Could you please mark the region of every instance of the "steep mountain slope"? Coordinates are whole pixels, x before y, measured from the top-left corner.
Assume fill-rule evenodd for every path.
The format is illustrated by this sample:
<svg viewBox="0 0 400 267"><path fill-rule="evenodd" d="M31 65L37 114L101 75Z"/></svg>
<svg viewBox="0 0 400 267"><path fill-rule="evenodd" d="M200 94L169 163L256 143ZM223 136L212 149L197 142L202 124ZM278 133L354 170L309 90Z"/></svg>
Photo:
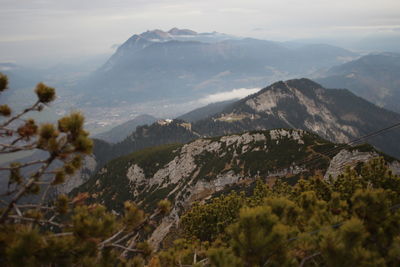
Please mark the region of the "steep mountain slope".
<svg viewBox="0 0 400 267"><path fill-rule="evenodd" d="M373 54L362 57L359 59L332 68L324 74L322 78L316 80L326 87L331 88L345 88L350 90L356 94L382 107L398 112L400 112L400 105L398 104L400 100L400 54L390 53L383 53L379 54Z"/></svg>
<svg viewBox="0 0 400 267"><path fill-rule="evenodd" d="M308 79L297 79L276 83L242 100L231 106L222 113L215 115L211 120L222 129L214 129L216 135L220 134L229 129L236 131L242 129L246 130L273 127L285 127L305 129L316 133L323 137L336 142L346 142L352 139L391 125L400 122L400 115L378 107L344 89L325 89L320 85ZM386 147L384 143L395 143L396 137L385 136L384 142L380 143L381 148ZM200 133L204 132L199 127L208 124L199 122L194 128ZM373 141L377 142L379 138Z"/></svg>
<svg viewBox="0 0 400 267"><path fill-rule="evenodd" d="M172 121L168 120L160 120L150 126L146 125L138 126L135 132L119 143L111 144L101 140L94 139L94 154L99 167L108 161L120 156L149 147L166 144L185 143L200 137L200 135L192 131L191 124L180 120L176 120Z"/></svg>
<svg viewBox="0 0 400 267"><path fill-rule="evenodd" d="M308 79L297 79L284 82L277 82L246 98L229 105L225 110L210 117L193 123L184 123L178 120L167 123L159 122L149 126L140 128L132 135L120 143L109 147L108 152L97 156L100 158L104 157L103 163L112 158L133 152L146 147L168 143L184 143L202 136L207 137L216 136L247 131L277 128L291 128L308 130L334 142L346 142L400 122L400 115L396 113L380 108L344 89L325 89L320 85ZM400 130L397 129L369 138L366 141L384 152L400 158L400 145L398 141Z"/></svg>
<svg viewBox="0 0 400 267"><path fill-rule="evenodd" d="M302 177L307 177L314 174L336 177L347 165L355 166L359 163L380 155L371 146L351 147L341 147L328 156L321 154L338 146L314 134L301 130L276 129L268 131L259 131L208 139L199 139L185 145L168 145L150 148L110 161L75 192L89 192L91 201L104 204L110 209L118 212L122 209L124 201L131 200L137 203L148 212L153 212L159 200L167 198L173 203L173 210L154 231L150 240L157 247L168 232L178 221L180 215L195 201L201 201L233 186L251 184L258 178L263 178L270 182L278 178L288 182L293 182ZM388 157L394 172L398 173L400 169L399 162ZM318 161L312 160L318 157Z"/></svg>
<svg viewBox="0 0 400 267"><path fill-rule="evenodd" d="M109 59L107 63L86 80L77 86L81 94L78 100L91 105L108 105L125 104L148 100L168 99L172 100L176 98L203 96L213 92L245 87L260 87L269 82L295 75L310 73L319 68L328 67L342 63L344 58L355 56L351 51L329 46L318 46L318 49L307 46L302 48L290 49L279 43L249 38L241 39L221 39L219 34L213 33L209 34L193 33L189 35L174 35L170 33L178 33L180 29L173 29L169 32L164 32L160 30L148 31L141 34L135 34L119 47L115 54ZM213 42L202 41L203 36L212 36ZM186 29L182 32L190 33Z"/></svg>
<svg viewBox="0 0 400 267"><path fill-rule="evenodd" d="M150 115L145 114L137 116L133 119L126 122L111 129L106 132L101 133L96 135L95 138L97 138L105 141L111 143L115 143L119 142L123 140L129 135L136 130L136 127L142 125L148 125L154 123L157 119Z"/></svg>
<svg viewBox="0 0 400 267"><path fill-rule="evenodd" d="M177 119L183 120L192 123L206 118L221 112L225 109L230 105L236 102L238 100L229 100L225 101L219 102L209 104L203 107L201 107L186 113L178 117Z"/></svg>

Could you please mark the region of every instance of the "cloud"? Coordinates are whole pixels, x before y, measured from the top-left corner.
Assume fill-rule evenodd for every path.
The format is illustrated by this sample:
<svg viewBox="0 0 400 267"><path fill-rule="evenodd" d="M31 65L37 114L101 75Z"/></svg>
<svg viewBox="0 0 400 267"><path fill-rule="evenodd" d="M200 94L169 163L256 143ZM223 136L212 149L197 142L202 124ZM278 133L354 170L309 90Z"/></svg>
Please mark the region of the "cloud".
<svg viewBox="0 0 400 267"><path fill-rule="evenodd" d="M223 8L219 10L222 13L228 13L245 14L254 14L259 12L260 11L255 9L241 8Z"/></svg>
<svg viewBox="0 0 400 267"><path fill-rule="evenodd" d="M207 104L212 103L229 100L236 99L240 99L257 92L261 89L259 88L237 88L239 89L234 89L230 91L226 92L222 92L208 95L207 96L200 99L199 102L202 104Z"/></svg>
<svg viewBox="0 0 400 267"><path fill-rule="evenodd" d="M41 41L57 39L57 38L64 37L61 35L35 35L31 34L33 35L16 35L12 36L12 35L5 37L0 37L0 42L17 42L36 41Z"/></svg>
<svg viewBox="0 0 400 267"><path fill-rule="evenodd" d="M189 0L84 0L1 0L0 17L0 38L4 41L16 41L25 42L24 45L0 47L0 59L9 58L24 59L29 57L41 60L48 55L48 51L54 51L51 57L58 58L65 55L84 55L88 53L108 53L110 46L116 43L122 43L133 34L156 28L169 29L173 27L188 28L201 32L216 31L239 36L281 41L310 38L337 38L342 36L354 38L361 35L385 31L392 27L394 32L400 24L398 13L400 6L400 0L334 0L305 0L301 1L289 0L273 1L251 0L205 0L201 1ZM57 40L45 40L28 44L25 40L37 40L49 35L57 36ZM27 50L32 50L36 53L23 53Z"/></svg>

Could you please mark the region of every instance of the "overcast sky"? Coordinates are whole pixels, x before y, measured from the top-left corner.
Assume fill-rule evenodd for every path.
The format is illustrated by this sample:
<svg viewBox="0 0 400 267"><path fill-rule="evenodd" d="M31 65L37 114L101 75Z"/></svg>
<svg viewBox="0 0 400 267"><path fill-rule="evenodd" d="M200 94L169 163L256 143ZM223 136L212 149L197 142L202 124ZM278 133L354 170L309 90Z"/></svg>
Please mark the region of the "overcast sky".
<svg viewBox="0 0 400 267"><path fill-rule="evenodd" d="M373 34L400 35L400 0L231 0L82 0L0 0L0 61L17 61L17 62L52 59L61 61L66 58L85 55L92 55L112 52L112 46L123 42L133 34L156 28L166 30L173 27L188 28L201 32L216 31L236 35L283 41L287 40L302 39L362 38Z"/></svg>

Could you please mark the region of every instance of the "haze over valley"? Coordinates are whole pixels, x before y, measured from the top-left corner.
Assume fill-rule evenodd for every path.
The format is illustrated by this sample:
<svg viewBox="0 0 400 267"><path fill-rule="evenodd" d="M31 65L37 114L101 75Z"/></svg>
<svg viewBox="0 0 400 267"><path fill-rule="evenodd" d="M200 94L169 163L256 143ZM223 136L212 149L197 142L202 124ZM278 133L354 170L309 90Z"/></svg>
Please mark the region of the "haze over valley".
<svg viewBox="0 0 400 267"><path fill-rule="evenodd" d="M80 109L86 114L88 127L95 133L103 131L111 127L131 119L140 114L148 114L158 117L173 118L200 106L215 102L244 97L276 81L300 77L315 77L332 68L341 69L340 65L362 57L362 53L326 44L305 44L294 42L280 42L235 36L216 32L200 33L190 30L174 28L168 31L152 30L133 35L116 49L108 58L103 56L81 59L81 63L74 65L63 64L45 69L36 69L25 67L12 63L2 63L1 69L11 77L11 86L17 89L5 97L6 101L16 104L21 103L20 96L27 100L32 96L31 89L39 79L57 87L59 94L56 114L62 115L69 110ZM362 94L359 89L353 89L355 93ZM335 85L330 87L342 87L340 83Z"/></svg>

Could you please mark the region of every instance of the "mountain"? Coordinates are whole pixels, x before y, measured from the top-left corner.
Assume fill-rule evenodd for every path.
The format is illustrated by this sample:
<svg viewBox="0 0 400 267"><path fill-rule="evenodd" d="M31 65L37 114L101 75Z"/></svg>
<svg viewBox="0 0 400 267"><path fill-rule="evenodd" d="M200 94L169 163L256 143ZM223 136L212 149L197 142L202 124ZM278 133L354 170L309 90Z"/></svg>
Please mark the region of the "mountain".
<svg viewBox="0 0 400 267"><path fill-rule="evenodd" d="M180 30L174 28L167 32L160 30L147 31L143 33L134 35L121 45L105 64L95 72L76 86L77 98L79 103L87 105L125 105L146 101L164 100L177 101L188 98L192 99L219 91L231 90L235 88L253 88L260 87L274 80L311 73L318 69L330 67L342 63L344 59L356 56L353 52L343 49L326 45L304 45L300 47L290 48L281 43L250 38L239 38L217 33L196 33L189 30Z"/></svg>
<svg viewBox="0 0 400 267"><path fill-rule="evenodd" d="M400 107L398 103L400 102L400 54L390 53L382 53L378 54L371 54L350 62L332 68L322 75L324 76L316 80L327 88L346 88L358 95L382 107L398 112L400 112Z"/></svg>
<svg viewBox="0 0 400 267"><path fill-rule="evenodd" d="M94 137L105 141L111 143L115 143L119 142L123 140L129 135L136 130L136 127L142 125L146 125L154 123L157 119L150 115L144 114L138 116L133 119L119 125L105 132L98 134Z"/></svg>
<svg viewBox="0 0 400 267"><path fill-rule="evenodd" d="M179 29L175 27L168 31L169 34L177 36L190 36L197 35L197 32L187 29Z"/></svg>
<svg viewBox="0 0 400 267"><path fill-rule="evenodd" d="M102 140L94 139L94 155L99 166L100 166L113 159L126 154L146 148L166 144L185 143L200 137L200 135L192 131L191 124L181 120L159 120L151 125L146 125L138 126L135 131L122 141L115 144L110 144Z"/></svg>
<svg viewBox="0 0 400 267"><path fill-rule="evenodd" d="M347 142L352 139L391 125L400 121L400 114L388 111L378 107L344 89L325 89L320 85L308 79L296 79L277 82L248 97L237 102L219 114L214 115L211 120L222 129L214 128L215 135L227 130L237 131L241 129L245 130L272 127L285 127L305 129L316 133L323 137L336 142ZM192 127L199 132L203 132L200 127L208 123L198 123L198 127ZM385 136L385 142L389 141Z"/></svg>
<svg viewBox="0 0 400 267"><path fill-rule="evenodd" d="M178 119L193 123L194 122L204 119L217 113L221 112L228 107L228 106L237 101L238 100L226 100L228 101L223 101L209 104L203 107L198 108L182 115L176 118Z"/></svg>
<svg viewBox="0 0 400 267"><path fill-rule="evenodd" d="M95 156L101 161L100 165L114 158L151 146L164 144L183 143L202 137L210 137L255 130L282 128L303 129L317 134L324 138L334 142L344 143L382 129L400 122L400 114L383 109L363 99L344 89L325 89L320 85L308 79L296 79L275 83L250 96L229 105L222 111L210 117L191 123L179 120L167 121L159 121L149 126L138 127L137 131L121 142L114 145L109 145L103 153ZM400 146L398 142L399 128L374 136L369 137L366 141L382 151L396 157L400 157Z"/></svg>
<svg viewBox="0 0 400 267"><path fill-rule="evenodd" d="M190 207L193 202L207 199L221 192L243 186L250 186L259 178L266 179L268 183L278 179L294 184L300 177L305 178L316 174L327 179L331 176L335 178L349 165L355 167L358 163L366 161L381 154L368 145L356 147L340 146L325 140L316 135L302 130L274 129L275 130L249 132L215 138L201 138L184 145L175 144L149 148L112 160L103 167L84 184L72 193L89 192L89 201L103 204L111 210L118 212L123 209L123 203L128 200L132 200L147 212L151 214L156 209L158 201L165 199L171 200L173 207L171 213L154 230L150 239L153 246L157 247L166 235L177 223L181 214ZM394 159L386 157L395 173L400 173L400 163ZM335 149L333 153L321 157L321 153ZM318 161L312 160L318 157Z"/></svg>

